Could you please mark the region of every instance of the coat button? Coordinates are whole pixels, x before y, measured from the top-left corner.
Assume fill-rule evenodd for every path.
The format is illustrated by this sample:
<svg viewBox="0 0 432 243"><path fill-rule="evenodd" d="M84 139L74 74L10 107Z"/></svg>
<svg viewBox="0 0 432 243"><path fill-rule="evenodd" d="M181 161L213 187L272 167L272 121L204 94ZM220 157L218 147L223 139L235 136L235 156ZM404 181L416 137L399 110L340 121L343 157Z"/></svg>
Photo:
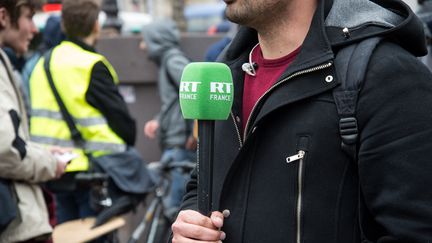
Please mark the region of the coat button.
<svg viewBox="0 0 432 243"><path fill-rule="evenodd" d="M332 75L328 75L325 79L326 82L329 83L333 81L334 79Z"/></svg>
<svg viewBox="0 0 432 243"><path fill-rule="evenodd" d="M223 209L223 213L222 211L224 218L228 218L230 215L230 210L226 209L224 211Z"/></svg>
<svg viewBox="0 0 432 243"><path fill-rule="evenodd" d="M241 120L239 116L236 116L236 119L237 123L240 123Z"/></svg>

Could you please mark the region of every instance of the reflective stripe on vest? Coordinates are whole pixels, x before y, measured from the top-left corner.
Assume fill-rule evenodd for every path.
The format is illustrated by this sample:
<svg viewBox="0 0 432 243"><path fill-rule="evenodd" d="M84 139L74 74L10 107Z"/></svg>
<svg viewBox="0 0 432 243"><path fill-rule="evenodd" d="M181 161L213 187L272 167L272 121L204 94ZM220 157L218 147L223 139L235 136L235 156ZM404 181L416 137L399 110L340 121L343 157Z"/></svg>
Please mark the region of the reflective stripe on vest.
<svg viewBox="0 0 432 243"><path fill-rule="evenodd" d="M84 149L76 147L74 151L83 156L81 156L75 159L69 164L66 171L84 171L89 169L88 160L84 155L84 151L96 155L125 151L126 147L125 143L117 134L112 131L103 115L95 108L87 103L85 96L89 86L91 77L91 73L95 64L101 61L106 65L112 76L115 83L118 83L118 78L113 68L102 55L87 51L72 42L67 41L63 41L59 46L55 47L52 53L50 68L56 88L64 103L75 122L85 141ZM31 129L32 140L39 143L47 145L54 145L64 147L74 147L74 143L71 137L69 128L63 118L47 80L43 65L43 57L37 64L30 78L30 93L32 108Z"/></svg>
<svg viewBox="0 0 432 243"><path fill-rule="evenodd" d="M104 117L83 118L79 118L73 117L74 120L77 125L84 126L104 125L108 123ZM63 118L61 113L59 112L47 110L39 109L35 109L31 111L31 115L37 117L42 117L55 120L63 121Z"/></svg>
<svg viewBox="0 0 432 243"><path fill-rule="evenodd" d="M100 142L94 142L86 141L84 146L86 151L107 151L107 150L111 152L121 152L125 151L127 146L123 144L108 143ZM43 144L51 145L56 146L67 147L71 148L75 146L73 141L69 140L65 140L49 137L35 136L31 136L32 141Z"/></svg>

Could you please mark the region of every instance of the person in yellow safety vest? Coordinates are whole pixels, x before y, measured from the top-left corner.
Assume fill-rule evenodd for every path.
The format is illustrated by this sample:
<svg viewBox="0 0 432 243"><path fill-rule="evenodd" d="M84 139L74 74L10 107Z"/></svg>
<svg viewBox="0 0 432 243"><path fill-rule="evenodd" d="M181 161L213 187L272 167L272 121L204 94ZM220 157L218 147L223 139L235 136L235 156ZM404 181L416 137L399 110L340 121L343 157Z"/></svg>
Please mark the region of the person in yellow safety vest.
<svg viewBox="0 0 432 243"><path fill-rule="evenodd" d="M89 202L89 189L75 185L74 175L78 172L89 170L89 161L85 153L90 153L94 156L124 151L127 146L133 146L135 142L136 126L118 89L118 78L113 68L106 59L95 51L94 47L99 37L100 27L98 20L100 6L95 0L64 0L62 8L62 23L67 39L52 50L50 69L55 86L68 111L73 118L86 144L82 147L75 146L68 127L62 116L58 105L49 85L44 68L44 58L40 59L30 78L30 92L32 108L31 127L32 139L40 143L74 148L73 152L79 155L76 159L73 159L66 169L66 174L58 181L50 187L55 189L57 208L56 214L58 223L94 215Z"/></svg>

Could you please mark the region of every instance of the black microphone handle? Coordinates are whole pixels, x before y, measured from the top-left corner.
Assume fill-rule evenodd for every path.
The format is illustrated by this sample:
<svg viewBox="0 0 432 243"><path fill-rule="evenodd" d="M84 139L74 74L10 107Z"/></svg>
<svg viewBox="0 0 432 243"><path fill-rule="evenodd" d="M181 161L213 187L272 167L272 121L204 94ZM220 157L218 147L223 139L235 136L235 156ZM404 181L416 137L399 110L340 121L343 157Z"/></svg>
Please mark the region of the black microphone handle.
<svg viewBox="0 0 432 243"><path fill-rule="evenodd" d="M213 160L214 138L214 124L215 124L213 120L198 120L198 159L197 163L198 175L198 209L201 214L208 216L210 216L212 209L212 195L213 173Z"/></svg>

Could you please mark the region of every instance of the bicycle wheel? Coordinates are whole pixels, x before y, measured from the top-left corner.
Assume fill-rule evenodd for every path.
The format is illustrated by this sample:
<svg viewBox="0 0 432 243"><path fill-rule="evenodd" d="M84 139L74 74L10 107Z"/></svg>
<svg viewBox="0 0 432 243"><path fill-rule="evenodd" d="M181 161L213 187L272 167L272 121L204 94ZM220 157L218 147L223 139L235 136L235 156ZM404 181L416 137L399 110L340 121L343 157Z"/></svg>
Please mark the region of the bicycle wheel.
<svg viewBox="0 0 432 243"><path fill-rule="evenodd" d="M148 232L148 237L147 237L145 242L148 243L163 243L167 242L169 235L169 229L170 225L168 219L164 216L163 212L164 210L163 206L162 201L159 200L157 205L156 206L153 219L150 228Z"/></svg>
<svg viewBox="0 0 432 243"><path fill-rule="evenodd" d="M140 239L144 240L139 242L146 242L150 229L153 219L155 215L156 208L159 202L159 198L155 195L152 196L152 197L147 200L149 202L145 212L143 220L140 223L135 229L132 234L128 241L128 243L137 243Z"/></svg>

